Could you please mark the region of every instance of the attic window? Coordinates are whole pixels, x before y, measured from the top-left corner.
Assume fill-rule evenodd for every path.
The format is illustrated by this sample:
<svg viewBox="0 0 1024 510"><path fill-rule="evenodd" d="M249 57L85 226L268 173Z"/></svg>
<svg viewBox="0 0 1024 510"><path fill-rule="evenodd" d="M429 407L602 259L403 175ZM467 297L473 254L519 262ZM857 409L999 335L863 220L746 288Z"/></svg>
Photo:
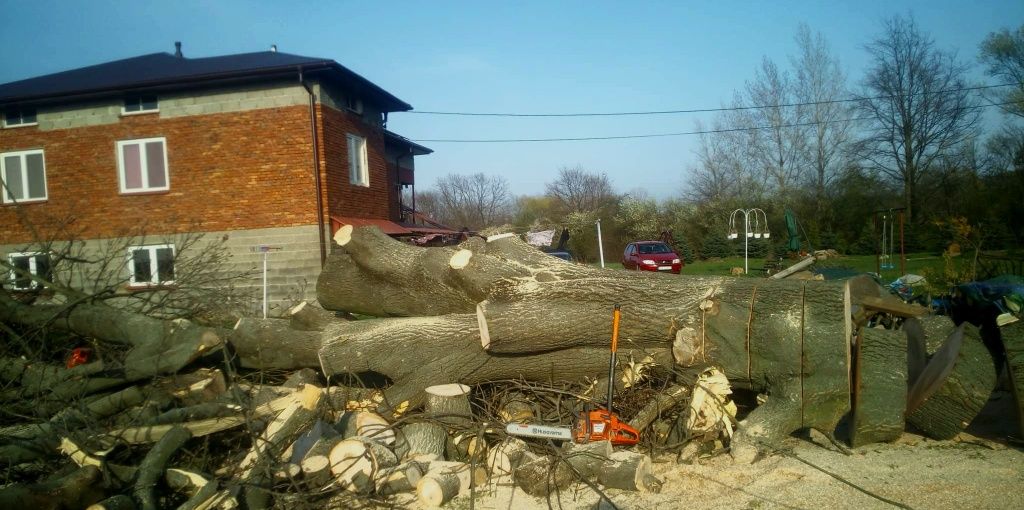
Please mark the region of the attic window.
<svg viewBox="0 0 1024 510"><path fill-rule="evenodd" d="M159 111L158 100L156 95L146 95L144 96L130 96L125 99L122 114L130 114L154 112Z"/></svg>
<svg viewBox="0 0 1024 510"><path fill-rule="evenodd" d="M3 123L4 127L15 127L37 125L37 115L35 109L19 109L17 110L9 110L4 113L4 118Z"/></svg>
<svg viewBox="0 0 1024 510"><path fill-rule="evenodd" d="M357 98L350 96L346 96L346 103L345 105L347 109L354 112L358 114L363 114L363 105L361 100Z"/></svg>

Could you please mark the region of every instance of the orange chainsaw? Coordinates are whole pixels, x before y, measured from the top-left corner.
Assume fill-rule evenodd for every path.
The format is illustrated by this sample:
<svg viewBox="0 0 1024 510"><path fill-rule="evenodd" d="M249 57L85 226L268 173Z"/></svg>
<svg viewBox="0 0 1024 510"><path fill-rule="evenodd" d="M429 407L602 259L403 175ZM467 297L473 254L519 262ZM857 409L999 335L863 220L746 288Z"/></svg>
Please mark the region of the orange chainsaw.
<svg viewBox="0 0 1024 510"><path fill-rule="evenodd" d="M608 385L607 409L583 410L574 430L574 438L577 443L608 440L614 445L628 446L637 444L640 438L637 430L624 422L612 411L612 403L613 399L618 335L621 315L620 305L614 305Z"/></svg>
<svg viewBox="0 0 1024 510"><path fill-rule="evenodd" d="M621 314L619 305L614 305L613 320L607 408L592 410L585 407L573 429L524 423L511 423L507 425L506 432L512 435L560 440L573 440L578 443L608 440L615 446L629 446L639 443L639 431L619 419L617 415L611 411L614 388L614 375L620 319Z"/></svg>

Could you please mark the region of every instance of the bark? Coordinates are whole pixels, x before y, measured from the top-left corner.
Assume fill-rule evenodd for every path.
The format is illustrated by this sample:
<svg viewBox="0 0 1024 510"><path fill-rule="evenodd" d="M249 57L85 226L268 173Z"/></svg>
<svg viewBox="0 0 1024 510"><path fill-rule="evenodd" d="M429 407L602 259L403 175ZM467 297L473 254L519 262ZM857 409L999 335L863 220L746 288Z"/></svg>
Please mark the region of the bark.
<svg viewBox="0 0 1024 510"><path fill-rule="evenodd" d="M518 467L514 470L513 475L516 485L529 495L537 497L545 497L554 492L566 490L575 478L572 468L567 464L547 456L539 456L526 452L523 456Z"/></svg>
<svg viewBox="0 0 1024 510"><path fill-rule="evenodd" d="M450 427L468 425L472 420L472 412L468 396L471 388L463 384L444 384L425 387L426 399L425 410L426 416L435 419L444 425Z"/></svg>
<svg viewBox="0 0 1024 510"><path fill-rule="evenodd" d="M405 492L415 491L419 481L425 473L423 464L415 461L409 461L402 464L392 467L384 469L375 481L376 494L384 496Z"/></svg>
<svg viewBox="0 0 1024 510"><path fill-rule="evenodd" d="M288 310L286 314L289 318L291 329L303 331L322 331L325 327L334 322L337 318L334 313L323 309L306 301L303 301Z"/></svg>
<svg viewBox="0 0 1024 510"><path fill-rule="evenodd" d="M934 439L951 439L966 428L986 404L996 384L996 376L991 355L983 343L975 327L963 323L957 334L952 335L930 361L911 393L917 398L908 403L908 414L907 421Z"/></svg>
<svg viewBox="0 0 1024 510"><path fill-rule="evenodd" d="M31 485L14 484L0 489L0 508L29 508L33 510L75 510L87 507L103 499L104 495L96 485L102 473L96 466L85 466L62 477Z"/></svg>
<svg viewBox="0 0 1024 510"><path fill-rule="evenodd" d="M1020 437L1024 437L1024 323L1020 322L1000 327L1001 339L1006 355L1008 367L1008 374L1011 380L1011 385L1016 404Z"/></svg>
<svg viewBox="0 0 1024 510"><path fill-rule="evenodd" d="M563 460L570 465L580 478L589 480L595 478L602 469L606 462L610 460L613 453L613 449L610 441L599 441L595 442L580 444L572 443L566 443L566 452Z"/></svg>
<svg viewBox="0 0 1024 510"><path fill-rule="evenodd" d="M620 451L612 454L610 460L604 464L598 475L599 482L606 487L627 490L644 491L649 489L650 480L653 475L651 458L647 455L628 451Z"/></svg>
<svg viewBox="0 0 1024 510"><path fill-rule="evenodd" d="M487 463L488 469L493 476L500 476L511 475L518 466L528 449L527 444L521 439L513 437L506 437L504 441L489 450L487 458Z"/></svg>
<svg viewBox="0 0 1024 510"><path fill-rule="evenodd" d="M854 400L850 442L852 448L871 443L895 441L904 432L908 384L907 367L907 344L903 333L896 331L866 328L861 331L858 341L855 367Z"/></svg>
<svg viewBox="0 0 1024 510"><path fill-rule="evenodd" d="M136 508L134 501L128 496L122 494L111 497L85 508L87 510L135 510Z"/></svg>
<svg viewBox="0 0 1024 510"><path fill-rule="evenodd" d="M317 354L321 338L321 331L292 330L290 321L286 319L269 319L241 318L236 324L228 339L239 357L242 365L249 368L268 369L289 369L299 367L315 367L319 365Z"/></svg>
<svg viewBox="0 0 1024 510"><path fill-rule="evenodd" d="M459 478L455 473L447 472L433 472L426 475L419 480L417 484L417 497L420 503L429 508L438 507L447 503L459 494L460 483Z"/></svg>
<svg viewBox="0 0 1024 510"><path fill-rule="evenodd" d="M125 359L125 376L130 379L147 378L158 374L175 373L199 357L222 347L223 331L200 326L183 319L163 320L98 304L54 305L28 305L17 302L4 293L0 293L0 321L71 332L80 335L131 347Z"/></svg>
<svg viewBox="0 0 1024 510"><path fill-rule="evenodd" d="M174 453L180 448L192 437L188 430L179 427L173 429L156 443L147 454L140 465L137 479L134 484L133 495L142 510L156 510L160 507L157 502L155 487L158 481L164 476L165 466Z"/></svg>
<svg viewBox="0 0 1024 510"><path fill-rule="evenodd" d="M635 429L642 432L664 412L670 409L689 398L691 394L689 386L675 384L660 392L629 421L629 425Z"/></svg>
<svg viewBox="0 0 1024 510"><path fill-rule="evenodd" d="M444 456L447 437L447 433L443 427L434 422L420 422L408 424L400 428L397 436L395 452L402 458L410 458L420 455L430 455L440 459Z"/></svg>

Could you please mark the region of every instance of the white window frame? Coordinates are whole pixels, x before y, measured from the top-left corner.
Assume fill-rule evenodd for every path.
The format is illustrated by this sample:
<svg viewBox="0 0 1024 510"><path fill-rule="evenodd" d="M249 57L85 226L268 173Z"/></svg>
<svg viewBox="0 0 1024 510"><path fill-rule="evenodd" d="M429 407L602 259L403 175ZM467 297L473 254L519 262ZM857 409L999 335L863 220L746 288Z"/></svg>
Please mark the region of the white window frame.
<svg viewBox="0 0 1024 510"><path fill-rule="evenodd" d="M156 98L156 107L151 109L143 109L142 99L144 96L140 95L138 96L132 96L124 98L121 109L121 115L124 116L139 115L144 114L159 113L160 110L159 105L159 96L151 95ZM126 103L130 100L138 100L140 109L136 111L128 111Z"/></svg>
<svg viewBox="0 0 1024 510"><path fill-rule="evenodd" d="M170 189L168 157L167 158L168 147L167 142L165 137L150 138L116 141L116 154L118 165L119 190L123 194L147 193L159 191L166 191ZM162 187L150 187L148 184L148 159L143 149L146 143L157 141L163 142L163 148L164 177L166 185ZM123 147L127 145L140 145L140 155L142 187L134 189L126 189L124 161L124 154Z"/></svg>
<svg viewBox="0 0 1024 510"><path fill-rule="evenodd" d="M370 187L370 181L367 150L367 142L366 138L350 133L347 136L347 145L349 160L350 183L357 186L366 187Z"/></svg>
<svg viewBox="0 0 1024 510"><path fill-rule="evenodd" d="M158 249L170 248L172 251L172 260L176 259L176 250L174 244L161 244L157 245L139 245L128 248L127 255L127 267L129 274L129 286L136 287L163 286L175 284L175 279L159 282L159 271L157 253ZM147 251L150 258L150 279L146 281L139 281L135 279L134 252L143 250Z"/></svg>
<svg viewBox="0 0 1024 510"><path fill-rule="evenodd" d="M29 273L35 276L39 276L37 257L42 256L50 257L50 253L46 252L12 252L7 255L8 264L13 267L15 258L20 257L29 257ZM36 280L31 280L28 287L18 287L17 284L18 275L12 268L9 272L12 289L17 290L31 290L39 288L40 284ZM50 267L52 272L52 263Z"/></svg>
<svg viewBox="0 0 1024 510"><path fill-rule="evenodd" d="M28 150L16 151L0 153L0 179L3 183L2 189L0 189L0 195L2 195L2 203L6 204L43 202L48 200L48 189L45 154L43 149L32 149ZM43 162L43 177L44 193L43 197L28 198L27 160L27 156L32 154L38 154L42 156ZM6 188L8 180L7 176L6 159L12 156L19 156L21 160L22 184L22 196L27 198L13 199L9 195Z"/></svg>
<svg viewBox="0 0 1024 510"><path fill-rule="evenodd" d="M38 126L38 111L36 111L36 121L32 122L21 122L12 124L8 123L6 110L3 114L2 122L4 128L14 128L34 126ZM25 109L17 110L23 118Z"/></svg>

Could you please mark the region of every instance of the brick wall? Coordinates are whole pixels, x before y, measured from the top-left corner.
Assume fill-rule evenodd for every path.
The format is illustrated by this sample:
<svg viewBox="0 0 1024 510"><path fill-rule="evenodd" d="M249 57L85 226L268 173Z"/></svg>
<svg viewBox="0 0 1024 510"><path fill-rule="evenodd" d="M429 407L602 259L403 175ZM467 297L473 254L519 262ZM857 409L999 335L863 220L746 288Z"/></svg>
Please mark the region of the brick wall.
<svg viewBox="0 0 1024 510"><path fill-rule="evenodd" d="M392 218L390 188L393 184L393 178L389 178L384 151L384 139L382 130L363 122L358 115L347 111L340 111L321 105L318 109L318 119L323 136L321 140L321 164L324 171L324 189L325 203L329 215L365 218ZM349 158L347 140L348 132L366 138L370 187L355 186L350 183Z"/></svg>
<svg viewBox="0 0 1024 510"><path fill-rule="evenodd" d="M0 130L0 152L44 148L48 194L47 202L0 207L0 244L27 242L33 237L24 220L43 227L73 216L76 233L84 238L115 237L145 222L150 234L189 230L216 231L315 224L316 220L307 106L292 106L239 112L161 119L157 114L124 116L115 124L42 131L35 127ZM166 137L170 191L143 195L119 194L116 141L151 137ZM378 156L371 143L371 168ZM381 183L383 176L373 175L370 181ZM325 136L320 141L340 145ZM372 214L387 214L372 207Z"/></svg>

